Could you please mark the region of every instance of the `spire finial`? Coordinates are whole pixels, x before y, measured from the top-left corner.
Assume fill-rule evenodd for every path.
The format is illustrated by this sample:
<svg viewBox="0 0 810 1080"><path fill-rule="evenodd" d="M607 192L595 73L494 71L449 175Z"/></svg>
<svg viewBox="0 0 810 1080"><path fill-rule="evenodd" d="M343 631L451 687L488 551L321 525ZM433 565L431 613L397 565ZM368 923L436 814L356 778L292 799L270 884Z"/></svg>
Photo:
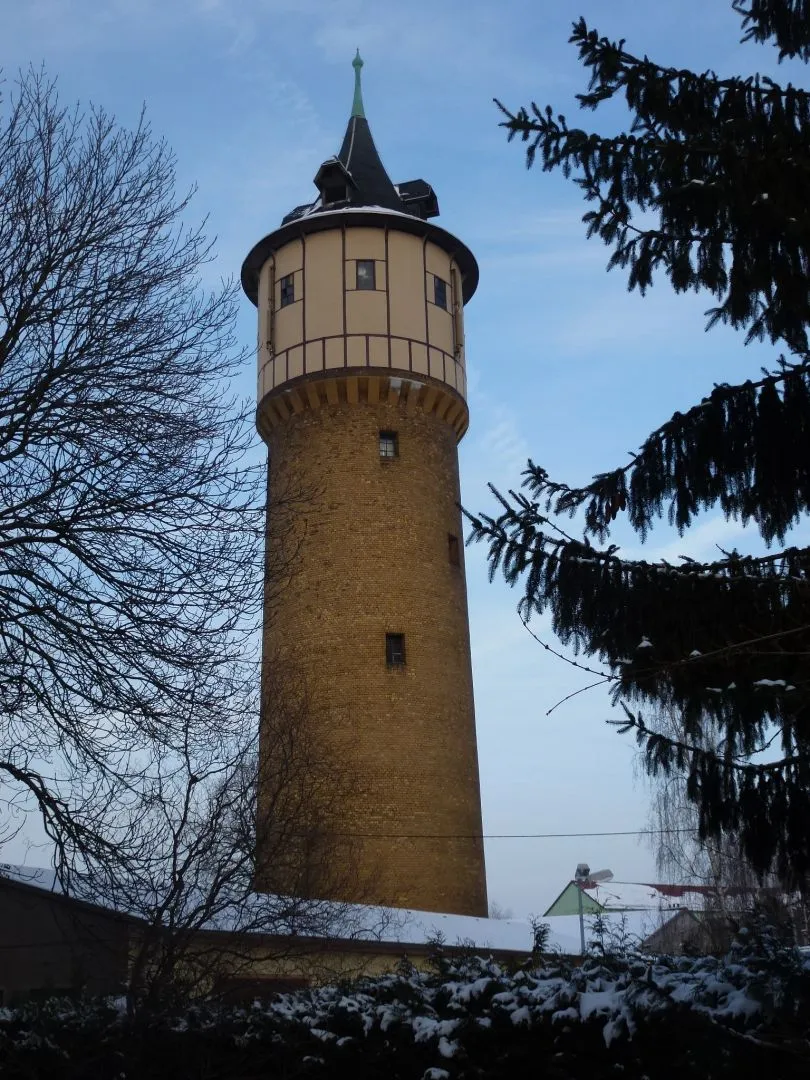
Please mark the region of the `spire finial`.
<svg viewBox="0 0 810 1080"><path fill-rule="evenodd" d="M355 71L355 83L354 96L351 117L365 118L361 86L361 70L364 63L360 56L358 48L354 59L352 65Z"/></svg>

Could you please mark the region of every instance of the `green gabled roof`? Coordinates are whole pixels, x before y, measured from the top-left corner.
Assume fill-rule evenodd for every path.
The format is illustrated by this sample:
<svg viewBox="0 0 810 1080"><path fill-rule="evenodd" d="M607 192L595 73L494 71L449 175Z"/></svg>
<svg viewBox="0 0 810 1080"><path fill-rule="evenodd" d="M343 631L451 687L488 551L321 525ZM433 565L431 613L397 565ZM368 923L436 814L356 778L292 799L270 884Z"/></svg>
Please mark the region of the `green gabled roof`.
<svg viewBox="0 0 810 1080"><path fill-rule="evenodd" d="M580 911L580 894L582 905L581 911L585 914L599 914L605 911L605 907L574 882L570 881L542 917L555 916L578 915Z"/></svg>

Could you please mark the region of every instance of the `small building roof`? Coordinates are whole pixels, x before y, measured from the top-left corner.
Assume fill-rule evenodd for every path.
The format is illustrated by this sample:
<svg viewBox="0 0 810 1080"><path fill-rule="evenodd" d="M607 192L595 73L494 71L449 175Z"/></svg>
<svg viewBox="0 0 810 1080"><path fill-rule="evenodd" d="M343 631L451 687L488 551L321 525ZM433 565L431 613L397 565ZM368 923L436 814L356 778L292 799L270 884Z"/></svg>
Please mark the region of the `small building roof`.
<svg viewBox="0 0 810 1080"><path fill-rule="evenodd" d="M309 932L311 936L337 941L345 938L405 947L429 944L440 936L449 947L463 943L482 950L494 950L501 953L529 954L534 940L532 929L528 921L516 919L506 920L395 908L325 903L317 906L324 924L324 933ZM56 872L50 868L0 864L0 887L4 881L51 893L65 900L102 909L109 912L143 921L143 913L119 910L107 897L97 895L83 899L65 894ZM200 930L226 933L234 929L227 912L219 912L199 927ZM247 898L247 904L262 904L265 895L256 893ZM330 930L328 912L331 905L335 909L334 929ZM295 933L308 932L303 925Z"/></svg>

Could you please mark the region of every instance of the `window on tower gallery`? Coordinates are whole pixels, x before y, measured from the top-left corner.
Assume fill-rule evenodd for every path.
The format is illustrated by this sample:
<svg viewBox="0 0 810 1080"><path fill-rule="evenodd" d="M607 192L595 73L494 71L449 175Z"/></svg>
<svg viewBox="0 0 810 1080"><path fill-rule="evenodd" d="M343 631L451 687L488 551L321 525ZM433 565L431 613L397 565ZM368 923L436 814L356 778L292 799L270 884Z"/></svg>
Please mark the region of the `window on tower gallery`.
<svg viewBox="0 0 810 1080"><path fill-rule="evenodd" d="M294 275L290 274L281 278L280 285L280 307L284 307L293 303L295 299L294 280Z"/></svg>
<svg viewBox="0 0 810 1080"><path fill-rule="evenodd" d="M379 450L380 458L384 460L392 460L398 457L398 436L396 432L392 431L379 431Z"/></svg>
<svg viewBox="0 0 810 1080"><path fill-rule="evenodd" d="M372 290L376 289L375 260L356 260L356 286L357 290Z"/></svg>
<svg viewBox="0 0 810 1080"><path fill-rule="evenodd" d="M393 633L386 633L386 663L388 667L405 667L405 639L403 634Z"/></svg>
<svg viewBox="0 0 810 1080"><path fill-rule="evenodd" d="M447 292L448 286L446 281L434 275L434 301L436 305L447 310Z"/></svg>

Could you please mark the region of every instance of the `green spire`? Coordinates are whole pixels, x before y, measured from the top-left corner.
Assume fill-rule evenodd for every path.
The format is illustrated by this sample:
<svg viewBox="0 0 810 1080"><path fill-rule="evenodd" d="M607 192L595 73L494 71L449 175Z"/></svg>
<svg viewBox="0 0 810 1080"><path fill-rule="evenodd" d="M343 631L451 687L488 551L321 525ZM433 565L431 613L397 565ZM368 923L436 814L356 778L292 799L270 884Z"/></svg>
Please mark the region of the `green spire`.
<svg viewBox="0 0 810 1080"><path fill-rule="evenodd" d="M365 118L361 86L361 70L363 63L358 50L352 64L355 70L355 83L354 96L351 117Z"/></svg>

